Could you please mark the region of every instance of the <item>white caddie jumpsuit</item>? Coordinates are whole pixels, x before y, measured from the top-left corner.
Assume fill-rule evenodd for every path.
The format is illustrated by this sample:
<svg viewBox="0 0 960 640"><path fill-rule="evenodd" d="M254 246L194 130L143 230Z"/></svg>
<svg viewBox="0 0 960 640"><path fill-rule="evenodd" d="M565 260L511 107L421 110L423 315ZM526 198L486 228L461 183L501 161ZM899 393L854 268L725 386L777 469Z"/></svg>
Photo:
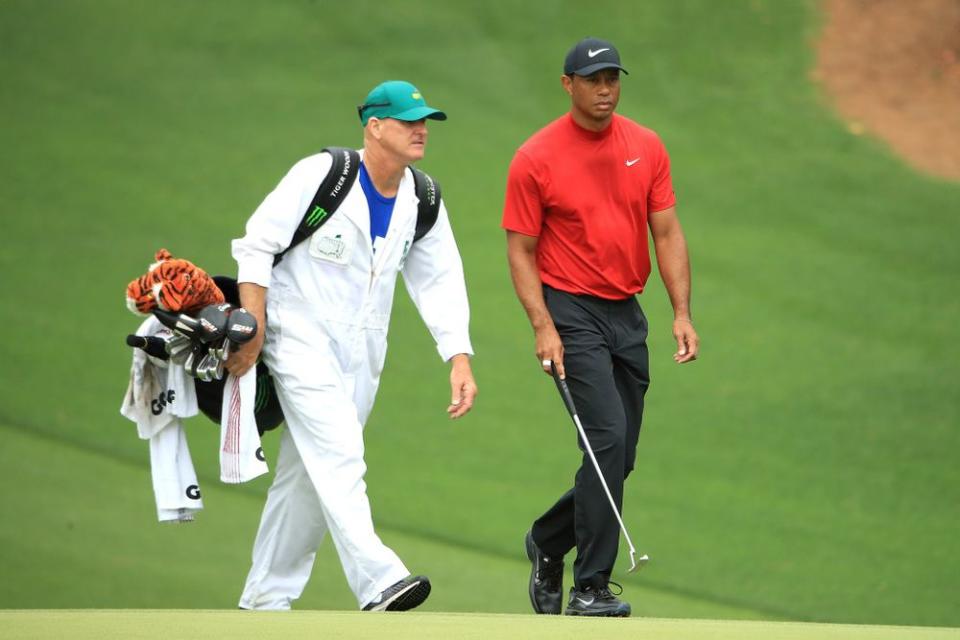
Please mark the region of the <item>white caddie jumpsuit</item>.
<svg viewBox="0 0 960 640"><path fill-rule="evenodd" d="M368 205L358 178L333 216L308 239L291 249L274 269L274 255L286 248L331 164L331 156L323 152L299 161L260 205L247 223L245 236L232 242L232 253L238 264L238 280L267 287L267 324L263 356L274 377L287 428L282 432L274 482L269 491L253 550L253 563L239 604L245 609L288 609L301 594L309 578L318 546L329 530L349 584L361 607L411 572L375 533L365 483L363 428L372 408L386 354L388 326L397 274L403 272L405 285L445 361L460 353L473 354L468 331L469 313L462 264L443 202L435 225L422 239L413 244L418 205L410 169L403 174L387 234L374 252L371 241Z"/></svg>

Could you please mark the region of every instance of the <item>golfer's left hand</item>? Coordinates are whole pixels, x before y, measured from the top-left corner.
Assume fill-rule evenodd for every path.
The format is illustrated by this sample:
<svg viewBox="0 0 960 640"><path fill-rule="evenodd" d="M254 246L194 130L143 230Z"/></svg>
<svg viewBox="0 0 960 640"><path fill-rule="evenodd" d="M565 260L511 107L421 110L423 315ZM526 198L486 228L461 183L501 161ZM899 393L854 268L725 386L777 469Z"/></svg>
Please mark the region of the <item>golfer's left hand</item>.
<svg viewBox="0 0 960 640"><path fill-rule="evenodd" d="M699 339L691 321L688 319L676 319L673 323L673 335L677 341L678 351L673 356L675 361L680 364L696 360L699 347Z"/></svg>
<svg viewBox="0 0 960 640"><path fill-rule="evenodd" d="M459 418L469 412L472 407L478 391L472 372L469 356L465 354L458 354L451 359L452 364L450 377L452 396L451 404L447 408L448 415L453 419Z"/></svg>

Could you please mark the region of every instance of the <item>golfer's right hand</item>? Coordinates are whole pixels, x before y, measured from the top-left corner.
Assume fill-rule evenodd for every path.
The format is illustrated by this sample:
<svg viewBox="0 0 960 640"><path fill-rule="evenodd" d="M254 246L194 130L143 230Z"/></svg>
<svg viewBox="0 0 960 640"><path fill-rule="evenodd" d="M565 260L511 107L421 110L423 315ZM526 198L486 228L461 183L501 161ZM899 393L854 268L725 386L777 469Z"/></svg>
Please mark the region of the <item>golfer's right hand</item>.
<svg viewBox="0 0 960 640"><path fill-rule="evenodd" d="M561 379L565 378L565 373L563 361L564 350L562 342L555 326L551 323L550 325L537 330L535 333L536 339L536 354L542 369L546 374L552 376L551 363L555 366Z"/></svg>
<svg viewBox="0 0 960 640"><path fill-rule="evenodd" d="M259 324L261 328L251 340L237 347L229 354L224 366L227 371L237 377L241 376L255 366L261 352L264 341L264 332L262 328L265 325Z"/></svg>

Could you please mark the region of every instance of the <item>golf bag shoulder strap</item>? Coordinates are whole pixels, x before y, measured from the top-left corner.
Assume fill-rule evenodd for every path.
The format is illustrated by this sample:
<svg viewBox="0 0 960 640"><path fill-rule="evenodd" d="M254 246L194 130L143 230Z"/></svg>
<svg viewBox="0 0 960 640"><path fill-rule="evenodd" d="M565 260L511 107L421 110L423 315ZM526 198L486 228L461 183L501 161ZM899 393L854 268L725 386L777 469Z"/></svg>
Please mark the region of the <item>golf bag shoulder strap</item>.
<svg viewBox="0 0 960 640"><path fill-rule="evenodd" d="M341 147L326 147L322 151L330 154L332 158L332 165L307 209L288 247L274 257L274 267L278 264L286 253L305 240L330 219L341 203L343 197L350 189L358 176L360 160L359 154L353 149ZM440 185L432 177L416 168L411 167L414 179L415 192L419 201L414 241L418 240L431 230L438 217L441 198Z"/></svg>
<svg viewBox="0 0 960 640"><path fill-rule="evenodd" d="M332 155L332 165L316 192L292 238L290 245L273 259L275 267L287 252L308 238L330 218L340 205L343 198L352 186L358 175L360 159L358 153L353 149L341 147L326 147L321 151Z"/></svg>
<svg viewBox="0 0 960 640"><path fill-rule="evenodd" d="M438 218L441 199L440 185L432 177L416 168L411 167L414 179L415 192L419 202L416 228L414 238L414 243L422 238L433 226Z"/></svg>

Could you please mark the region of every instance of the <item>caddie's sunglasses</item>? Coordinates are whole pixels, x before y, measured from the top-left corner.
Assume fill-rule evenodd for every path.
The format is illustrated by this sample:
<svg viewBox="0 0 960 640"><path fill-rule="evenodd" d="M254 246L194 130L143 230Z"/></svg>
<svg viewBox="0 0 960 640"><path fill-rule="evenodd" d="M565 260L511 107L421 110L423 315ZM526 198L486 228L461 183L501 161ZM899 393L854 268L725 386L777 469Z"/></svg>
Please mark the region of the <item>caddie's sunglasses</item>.
<svg viewBox="0 0 960 640"><path fill-rule="evenodd" d="M370 103L368 104L364 104L357 107L359 117L362 119L363 117L363 112L367 109L372 108L383 107L387 107L391 106L391 103Z"/></svg>

